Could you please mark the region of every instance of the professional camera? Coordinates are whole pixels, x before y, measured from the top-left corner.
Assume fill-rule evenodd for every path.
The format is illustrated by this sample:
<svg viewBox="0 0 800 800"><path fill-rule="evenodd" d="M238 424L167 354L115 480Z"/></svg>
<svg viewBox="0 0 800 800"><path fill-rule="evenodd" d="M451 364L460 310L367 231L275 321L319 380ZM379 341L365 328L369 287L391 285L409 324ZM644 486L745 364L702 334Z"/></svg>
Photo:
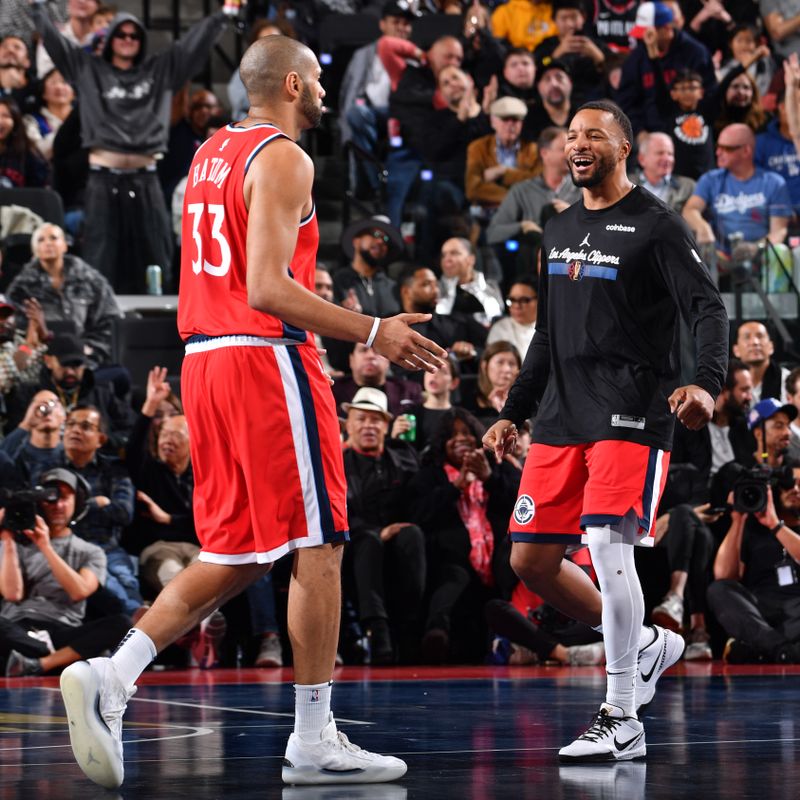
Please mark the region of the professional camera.
<svg viewBox="0 0 800 800"><path fill-rule="evenodd" d="M5 508L6 512L1 526L17 534L15 537L18 543L25 544L30 542L29 538L22 532L34 528L38 504L44 502L54 502L58 500L59 494L58 486L52 485L48 486L36 486L31 489L0 489L0 508Z"/></svg>
<svg viewBox="0 0 800 800"><path fill-rule="evenodd" d="M794 488L795 480L792 468L788 466L773 468L766 466L757 466L747 469L742 467L733 484L733 509L743 513L757 513L763 511L767 504L769 485L782 490Z"/></svg>

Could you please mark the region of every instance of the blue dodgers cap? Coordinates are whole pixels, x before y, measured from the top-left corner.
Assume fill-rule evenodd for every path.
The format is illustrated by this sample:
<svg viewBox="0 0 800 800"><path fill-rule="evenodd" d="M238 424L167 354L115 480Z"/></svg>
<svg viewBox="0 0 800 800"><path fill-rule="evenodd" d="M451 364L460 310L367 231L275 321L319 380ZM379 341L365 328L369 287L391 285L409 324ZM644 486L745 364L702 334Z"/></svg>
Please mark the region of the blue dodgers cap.
<svg viewBox="0 0 800 800"><path fill-rule="evenodd" d="M788 416L791 422L798 417L798 409L792 404L783 404L778 400L774 398L767 398L762 400L750 409L747 418L750 431L763 421L771 418L775 413L782 412Z"/></svg>
<svg viewBox="0 0 800 800"><path fill-rule="evenodd" d="M628 34L635 39L643 39L646 28L655 27L661 27L667 25L672 22L674 18L674 14L671 8L665 4L660 2L643 2L638 7L635 20L635 25Z"/></svg>

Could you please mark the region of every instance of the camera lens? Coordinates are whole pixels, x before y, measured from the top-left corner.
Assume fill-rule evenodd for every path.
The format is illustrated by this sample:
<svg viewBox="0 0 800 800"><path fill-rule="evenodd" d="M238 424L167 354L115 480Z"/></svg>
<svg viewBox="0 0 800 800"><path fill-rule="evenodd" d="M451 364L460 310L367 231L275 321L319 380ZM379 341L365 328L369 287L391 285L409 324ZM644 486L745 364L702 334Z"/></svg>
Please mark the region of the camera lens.
<svg viewBox="0 0 800 800"><path fill-rule="evenodd" d="M747 513L755 513L760 511L766 506L767 500L767 493L765 485L753 483L740 486L736 496L736 505L743 511Z"/></svg>
<svg viewBox="0 0 800 800"><path fill-rule="evenodd" d="M51 405L46 403L42 403L37 407L37 411L40 416L48 416L52 413L53 409Z"/></svg>

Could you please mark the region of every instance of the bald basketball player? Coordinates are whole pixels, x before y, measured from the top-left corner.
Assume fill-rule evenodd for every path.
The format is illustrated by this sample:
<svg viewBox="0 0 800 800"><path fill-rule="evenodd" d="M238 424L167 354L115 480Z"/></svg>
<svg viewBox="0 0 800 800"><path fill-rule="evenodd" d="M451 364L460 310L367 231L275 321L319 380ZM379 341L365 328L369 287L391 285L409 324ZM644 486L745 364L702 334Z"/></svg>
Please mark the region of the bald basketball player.
<svg viewBox="0 0 800 800"><path fill-rule="evenodd" d="M346 489L335 403L310 331L368 345L405 368L435 370L443 363L445 351L408 327L431 316L405 313L388 319L370 318L324 301L313 293L319 228L312 196L313 162L296 143L301 131L318 125L322 115L321 69L311 49L284 36L269 36L255 42L245 54L239 70L251 104L248 118L223 128L199 148L190 169L185 199L178 327L187 347L181 379L195 476L195 522L201 546L200 559L172 580L110 658L79 662L64 672L61 681L74 755L87 776L109 789L123 783L122 716L139 676L157 653L268 571L277 558L294 553L287 617L295 670L295 727L287 745L282 775L285 783L309 784L390 782L406 774L404 761L363 751L338 732L330 709L331 683L338 641L342 544L347 540Z"/></svg>

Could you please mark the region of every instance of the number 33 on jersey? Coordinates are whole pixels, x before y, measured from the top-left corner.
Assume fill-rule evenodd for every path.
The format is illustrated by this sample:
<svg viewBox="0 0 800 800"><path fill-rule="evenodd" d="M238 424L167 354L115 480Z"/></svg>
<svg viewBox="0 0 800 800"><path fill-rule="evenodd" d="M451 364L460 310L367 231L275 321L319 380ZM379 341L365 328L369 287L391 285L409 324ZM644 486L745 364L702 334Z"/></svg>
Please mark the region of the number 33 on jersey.
<svg viewBox="0 0 800 800"><path fill-rule="evenodd" d="M252 161L273 141L285 136L280 130L266 123L245 128L228 124L198 148L188 174L183 212L180 296L178 323L182 339L197 334L216 336L240 334L314 342L307 333L286 325L279 319L251 308L247 301L246 272L246 245L249 214L244 201L244 181ZM316 215L313 209L308 217L298 221L298 236L295 251L289 266L291 277L313 292L318 234Z"/></svg>

